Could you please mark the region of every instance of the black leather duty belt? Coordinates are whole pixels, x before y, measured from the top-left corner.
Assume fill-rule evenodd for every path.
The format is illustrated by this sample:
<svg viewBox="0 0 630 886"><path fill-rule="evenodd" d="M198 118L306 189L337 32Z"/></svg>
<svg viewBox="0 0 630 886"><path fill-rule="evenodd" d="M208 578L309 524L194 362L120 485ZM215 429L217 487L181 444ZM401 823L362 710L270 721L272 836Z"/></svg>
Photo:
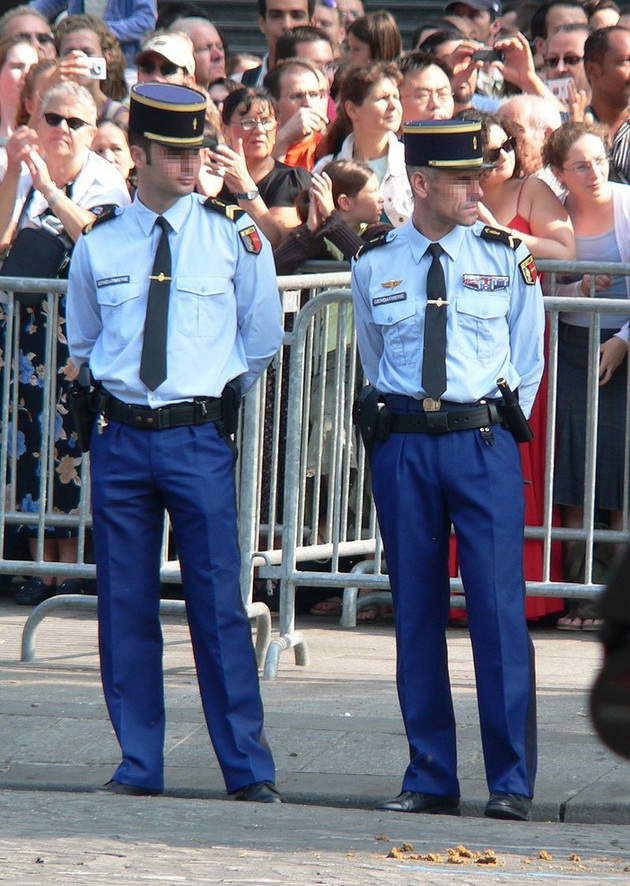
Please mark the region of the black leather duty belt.
<svg viewBox="0 0 630 886"><path fill-rule="evenodd" d="M132 427L151 430L159 430L220 421L222 417L221 398L198 398L193 401L153 409L149 407L127 404L108 394L102 407L102 414L107 418Z"/></svg>
<svg viewBox="0 0 630 886"><path fill-rule="evenodd" d="M419 433L438 434L464 430L477 429L498 424L503 420L499 407L494 402L461 410L417 413L392 413L389 417L389 429L391 433Z"/></svg>

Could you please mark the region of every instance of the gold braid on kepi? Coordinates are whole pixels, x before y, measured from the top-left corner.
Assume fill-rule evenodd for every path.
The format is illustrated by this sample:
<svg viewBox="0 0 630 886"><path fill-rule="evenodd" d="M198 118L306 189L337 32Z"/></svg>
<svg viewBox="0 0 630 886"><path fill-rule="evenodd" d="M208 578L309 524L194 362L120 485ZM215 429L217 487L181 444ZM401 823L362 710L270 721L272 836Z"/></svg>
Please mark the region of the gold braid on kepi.
<svg viewBox="0 0 630 886"><path fill-rule="evenodd" d="M207 102L206 97L196 90L180 85L160 83L141 83L131 89L129 120L129 132L135 134L162 145L175 148L200 148L203 142L205 117Z"/></svg>
<svg viewBox="0 0 630 886"><path fill-rule="evenodd" d="M475 171L494 167L493 164L483 162L481 130L481 123L477 121L449 120L428 120L407 123L403 124L403 137L406 165L412 167L427 167L455 171Z"/></svg>

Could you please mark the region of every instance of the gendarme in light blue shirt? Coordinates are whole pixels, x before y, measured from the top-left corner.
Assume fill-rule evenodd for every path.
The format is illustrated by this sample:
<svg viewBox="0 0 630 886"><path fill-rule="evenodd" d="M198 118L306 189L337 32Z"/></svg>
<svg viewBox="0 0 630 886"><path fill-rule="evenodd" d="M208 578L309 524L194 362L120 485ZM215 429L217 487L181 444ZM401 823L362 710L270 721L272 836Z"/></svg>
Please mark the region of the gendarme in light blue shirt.
<svg viewBox="0 0 630 886"><path fill-rule="evenodd" d="M152 392L139 379L139 372L150 276L161 230L155 225L156 215L138 200L79 239L73 253L67 296L67 332L72 360L78 365L88 361L94 376L112 394L124 402L156 408L196 397L220 396L226 383L243 374L242 386L245 391L262 372L282 343L281 310L271 246L244 212L236 222L203 206L204 197L194 194L182 197L163 214L173 229L168 233L172 259L172 280L169 298L167 349L167 379ZM246 248L251 236L263 245L257 255Z"/></svg>
<svg viewBox="0 0 630 886"><path fill-rule="evenodd" d="M543 371L544 308L539 282L531 282L531 256L522 244L515 249L497 240L485 240L481 236L485 224L478 222L472 227L456 226L439 241L444 250L441 261L445 276L447 296L447 387L442 399L464 404L473 403L484 397L499 397L496 380L504 377L513 390L518 389L522 408L529 415ZM426 395L421 385L426 284L431 257L426 251L430 243L410 222L386 234L386 243L368 250L352 264L352 289L359 348L364 371L371 384L384 393L404 394L419 399Z"/></svg>

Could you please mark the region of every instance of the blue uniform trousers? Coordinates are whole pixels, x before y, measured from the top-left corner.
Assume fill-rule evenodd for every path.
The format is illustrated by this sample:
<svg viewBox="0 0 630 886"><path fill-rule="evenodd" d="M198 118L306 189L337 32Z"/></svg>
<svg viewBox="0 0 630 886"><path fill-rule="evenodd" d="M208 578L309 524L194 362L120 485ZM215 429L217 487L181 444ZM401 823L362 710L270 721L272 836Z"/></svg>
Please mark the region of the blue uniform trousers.
<svg viewBox="0 0 630 886"><path fill-rule="evenodd" d="M474 661L483 750L489 790L532 797L536 766L535 682L532 644L527 631L524 610L524 583L522 557L524 509L522 479L518 449L511 433L498 426L492 428L495 446L486 445L478 429L435 435L420 433L393 433L386 442L375 442L372 459L373 488L393 593L397 643L397 685L410 751L410 762L403 781L403 790L458 796L456 732L449 677L445 634L449 610L448 548L451 522L455 527Z"/></svg>
<svg viewBox="0 0 630 886"><path fill-rule="evenodd" d="M102 681L110 717L124 757L113 778L120 782L153 789L163 788L165 714L162 664L163 644L159 615L160 585L159 571L165 508L169 513L181 566L184 595L203 707L210 735L229 793L258 781L275 781L274 763L263 731L263 713L250 628L240 596L233 448L212 423L157 431L139 430L110 421L102 434L93 433L91 453L92 497L98 592L99 634Z"/></svg>

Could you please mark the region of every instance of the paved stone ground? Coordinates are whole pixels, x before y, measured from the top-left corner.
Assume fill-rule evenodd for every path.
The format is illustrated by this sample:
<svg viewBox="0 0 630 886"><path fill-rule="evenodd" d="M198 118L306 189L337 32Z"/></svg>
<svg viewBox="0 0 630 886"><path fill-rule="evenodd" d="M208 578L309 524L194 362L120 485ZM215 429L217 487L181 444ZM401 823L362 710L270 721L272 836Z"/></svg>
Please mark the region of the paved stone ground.
<svg viewBox="0 0 630 886"><path fill-rule="evenodd" d="M169 716L166 763L167 797L145 800L88 793L93 786L108 779L119 757L99 687L95 621L89 616L46 618L38 633L36 662L19 662L20 635L28 610L0 597L0 882L18 886L84 882L93 886L142 883L315 884L390 884L434 886L553 882L589 885L630 882L630 770L594 738L588 716L587 693L600 661L600 646L593 635L563 635L550 630L535 631L539 693L540 761L534 823L495 823L481 818L486 793L480 747L469 639L464 631L449 631L449 650L461 749L462 818L393 815L372 811L376 800L398 793L407 749L395 693L393 627L385 622L344 632L333 620L308 618L301 622L310 646L311 666L296 668L289 651L282 656L278 681L262 684L269 736L278 768L278 783L291 803L278 808L226 802L220 774L205 731L185 623L176 618L165 619L165 675ZM490 848L497 853L498 865L448 863L446 849L462 845L479 854ZM386 858L391 848L413 845L398 858Z"/></svg>

